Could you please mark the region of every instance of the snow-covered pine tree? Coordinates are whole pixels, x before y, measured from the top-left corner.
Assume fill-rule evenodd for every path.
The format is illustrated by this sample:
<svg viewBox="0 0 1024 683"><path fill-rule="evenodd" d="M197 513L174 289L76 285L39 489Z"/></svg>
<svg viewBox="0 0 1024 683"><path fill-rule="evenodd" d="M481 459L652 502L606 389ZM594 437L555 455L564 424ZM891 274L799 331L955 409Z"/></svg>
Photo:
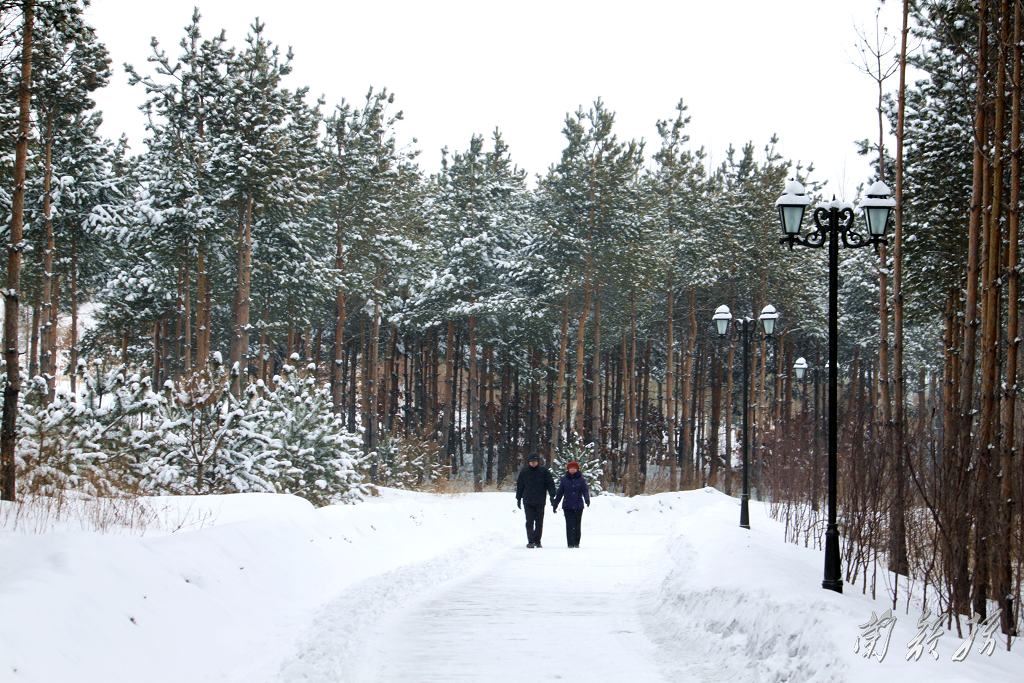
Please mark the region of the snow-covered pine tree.
<svg viewBox="0 0 1024 683"><path fill-rule="evenodd" d="M53 401L47 401L48 386L45 378L38 376L26 382L27 388L20 408L23 421L18 453L18 463L21 489L32 494L57 496L70 492L92 496L136 495L141 491L138 467L153 455L151 423L147 420L161 399L152 392L148 377L131 374L122 366L105 369L99 361L89 366L83 362L76 368L84 390L81 397L58 391Z"/></svg>
<svg viewBox="0 0 1024 683"><path fill-rule="evenodd" d="M599 98L588 111L581 108L566 116L563 131L565 143L560 162L541 180L537 210L542 224L535 249L545 254L550 278L546 285L549 295L561 304L563 321L556 375L556 403L553 421L553 445L558 444L563 427L566 434L576 433L587 442L598 438L591 427L599 422L585 425L586 397L584 378L586 362L586 324L593 310L595 358L599 358L601 344L600 303L613 283L605 281L620 263L620 250L631 246L642 223L634 212L637 208L635 190L643 159L643 142L619 140L614 131L614 114ZM571 317L576 322L574 408L571 412L565 395L568 367L568 321ZM600 372L591 377L592 394L601 394Z"/></svg>
<svg viewBox="0 0 1024 683"><path fill-rule="evenodd" d="M60 196L82 170L78 165L91 161L81 156L83 143L87 145L98 137L94 132L99 120L93 118L90 132L88 113L95 106L90 93L106 84L110 74L106 48L99 42L93 29L85 23L83 13L86 3L76 0L40 4L35 28L33 106L39 131L41 171L38 175L42 184L37 223L42 226L42 232L37 236L40 274L40 341L39 370L46 380L48 388L46 399L52 402L55 392L57 370L57 328L61 283L57 263L61 258L70 259L70 240L63 234L58 244L55 222L59 217L82 223L85 215L73 215L74 204L61 205Z"/></svg>
<svg viewBox="0 0 1024 683"><path fill-rule="evenodd" d="M208 130L211 141L210 168L220 187L220 207L231 215L235 232L232 243L237 265L234 281L235 297L232 316L230 368L233 378L233 391L239 396L249 374L252 309L252 279L254 272L254 244L261 244L277 229L287 231L303 225L301 218L307 210L313 189L311 162L317 158L316 150L319 113L305 104L306 88L290 91L283 87L283 80L291 71L291 52L284 56L264 35L265 26L257 20L251 25L245 48L228 58L222 98L211 111ZM312 245L302 255L316 253ZM288 234L299 241L302 236ZM263 258L273 258L274 254L265 254Z"/></svg>
<svg viewBox="0 0 1024 683"><path fill-rule="evenodd" d="M652 219L661 242L659 252L663 261L661 268L665 278L666 321L665 365L667 446L670 465L669 487L674 490L678 487L677 464L676 393L675 313L678 289L695 296L697 287L706 284L706 261L715 257L706 229L707 185L704 149L690 150L686 128L690 120L686 106L681 99L677 104L675 119L658 121L657 128L661 140L660 147L653 157L657 165L651 182L652 200ZM687 339L687 353L692 356L695 337L692 330ZM705 282L699 279L703 271Z"/></svg>
<svg viewBox="0 0 1024 683"><path fill-rule="evenodd" d="M11 175L11 218L7 238L9 253L6 282L4 290L4 360L7 372L0 432L0 500L13 501L16 496L16 464L18 404L21 385L18 314L21 291L21 244L24 238L23 232L25 213L25 186L31 119L32 47L36 2L28 0L22 4L19 73L13 77L4 74L5 81L16 84L16 89L4 90L17 93L18 118L14 136L15 144L15 158Z"/></svg>
<svg viewBox="0 0 1024 683"><path fill-rule="evenodd" d="M420 246L425 231L423 203L424 189L414 150L398 146L395 127L402 117L400 112L392 112L393 96L386 91L375 92L371 89L361 110L355 110L349 123L350 143L346 150L347 159L344 230L347 244L344 276L348 295L346 305L356 302L361 315L349 317L367 343L361 350L365 381L360 403L366 452L374 452L381 435L381 414L386 427L393 398L389 385L392 378L381 376L386 363L381 363L381 339L386 336L397 345L397 328L408 315L407 299L425 264Z"/></svg>
<svg viewBox="0 0 1024 683"><path fill-rule="evenodd" d="M140 108L146 116L148 133L144 152L129 168L134 182L126 189L122 206L109 205L103 222L110 251L108 257L111 274L97 298L104 305L100 318L100 335L107 343L142 349L149 345L154 360L166 355L157 346L168 347L168 337L175 347L170 363L172 374L206 366L216 341L213 311L223 300L219 281L230 268L224 246L230 238L229 217L217 203L221 187L210 166L212 153L208 118L224 98L224 73L230 52L224 34L202 39L199 12L195 11L180 43L181 53L173 59L154 41L150 74L128 66L130 82L143 87L148 98ZM158 367L153 367L155 379L164 375Z"/></svg>
<svg viewBox="0 0 1024 683"><path fill-rule="evenodd" d="M266 440L260 450L259 468L278 492L299 495L318 505L357 501L369 492L365 483L366 465L361 435L347 431L344 417L333 410L329 386L317 380L315 367L312 363L300 370L301 357L294 353L290 361L282 366L280 375L273 377L274 390L270 391L259 381L249 389L260 397L259 419L252 425Z"/></svg>
<svg viewBox="0 0 1024 683"><path fill-rule="evenodd" d="M426 323L437 326L442 320L455 321L465 332L468 349L468 416L474 488L481 491L484 479L484 382L481 375L480 337L485 348L491 347L493 338L503 327L498 320L513 324L518 314L528 308L515 285L517 275L513 269L524 217L525 174L512 163L500 131L493 133L493 149L486 151L483 136L472 136L467 150L449 155L448 150L443 151L441 172L436 177L434 214L440 263L420 289L415 304L421 312L436 317ZM446 456L450 459L461 436L454 435L452 421L446 418L447 432L443 437L447 446ZM444 407L446 414L454 411L451 404Z"/></svg>

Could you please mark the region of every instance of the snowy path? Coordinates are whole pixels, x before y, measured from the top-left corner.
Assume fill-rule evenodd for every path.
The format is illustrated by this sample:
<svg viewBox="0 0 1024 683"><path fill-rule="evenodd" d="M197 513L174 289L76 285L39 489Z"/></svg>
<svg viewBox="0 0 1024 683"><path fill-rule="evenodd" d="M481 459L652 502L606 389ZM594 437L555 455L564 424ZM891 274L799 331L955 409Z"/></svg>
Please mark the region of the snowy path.
<svg viewBox="0 0 1024 683"><path fill-rule="evenodd" d="M538 550L516 549L498 558L489 569L466 580L453 582L395 619L383 622L374 634L367 660L380 663L376 670L363 672L359 679L370 681L632 680L657 681L661 678L654 666L654 646L643 633L636 596L645 588L648 560L665 545L663 536L592 535L578 551L555 546Z"/></svg>
<svg viewBox="0 0 1024 683"><path fill-rule="evenodd" d="M561 514L546 528L546 547L535 551L519 544L520 529L507 528L501 533L427 563L407 567L361 584L324 608L302 645L272 680L361 683L384 681L604 681L615 680L660 681L655 644L645 635L643 623L651 623L638 611L651 602L647 598L660 584L666 568L666 536L615 529L605 533L588 533L585 522L582 549L566 549Z"/></svg>

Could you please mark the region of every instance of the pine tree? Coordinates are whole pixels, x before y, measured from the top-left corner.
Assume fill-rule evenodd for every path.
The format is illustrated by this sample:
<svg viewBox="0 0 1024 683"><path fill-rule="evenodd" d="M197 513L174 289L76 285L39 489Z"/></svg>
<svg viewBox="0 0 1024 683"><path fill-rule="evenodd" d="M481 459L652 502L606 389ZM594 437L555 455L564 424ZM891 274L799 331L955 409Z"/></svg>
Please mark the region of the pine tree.
<svg viewBox="0 0 1024 683"><path fill-rule="evenodd" d="M19 111L11 206L11 220L8 245L7 281L4 291L5 316L4 331L4 359L7 371L0 436L0 500L14 501L16 496L16 430L19 394L21 383L18 342L18 320L25 195L25 185L30 127L30 113L32 78L32 47L35 4L34 0L24 0L23 9L21 72L18 91L18 107Z"/></svg>
<svg viewBox="0 0 1024 683"><path fill-rule="evenodd" d="M42 226L42 233L34 235L40 255L40 309L41 323L39 368L48 385L46 400L53 401L57 371L57 329L60 283L57 265L60 258L54 222L60 216L81 220L82 216L68 216L72 207L59 205L66 185L74 182L77 172L74 146L81 143L86 113L95 106L89 94L105 84L109 77L109 61L105 49L98 41L92 28L84 23L82 2L64 1L40 6L37 18L34 54L35 81L32 105L36 115L41 150L41 202L35 223ZM60 253L70 255L66 239L60 241Z"/></svg>

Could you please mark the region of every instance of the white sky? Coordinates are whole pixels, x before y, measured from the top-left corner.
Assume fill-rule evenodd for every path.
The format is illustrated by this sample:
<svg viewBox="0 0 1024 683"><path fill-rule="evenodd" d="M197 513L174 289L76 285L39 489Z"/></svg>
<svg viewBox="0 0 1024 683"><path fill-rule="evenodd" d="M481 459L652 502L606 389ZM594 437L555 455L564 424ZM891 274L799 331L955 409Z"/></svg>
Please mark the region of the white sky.
<svg viewBox="0 0 1024 683"><path fill-rule="evenodd" d="M401 129L406 138L417 137L424 169L436 169L442 147L465 148L471 134L502 128L515 162L533 174L543 172L561 156L563 116L599 96L617 113L616 126L620 138L646 138L648 157L656 147L655 120L670 117L680 96L689 105L691 142L706 147L717 165L728 145L753 140L759 150L773 132L780 136L779 151L786 157L815 163L817 174L842 198L852 199L857 184L868 179L869 165L855 153L854 140L877 135L874 83L856 68L856 25L873 25L876 0L784 0L676 1L628 0L407 1L289 0L94 0L87 17L111 53L115 72L111 85L97 95L108 137L127 133L136 150L143 138L142 89L127 86L125 61L145 70L151 35L173 56L196 3L203 14L204 36L226 29L230 43L241 45L250 22L259 16L271 41L295 51L294 71L288 87L310 86L311 96L326 95L328 112L342 97L359 102L370 85L391 89L406 117ZM889 0L882 14L893 35L899 32L899 1Z"/></svg>

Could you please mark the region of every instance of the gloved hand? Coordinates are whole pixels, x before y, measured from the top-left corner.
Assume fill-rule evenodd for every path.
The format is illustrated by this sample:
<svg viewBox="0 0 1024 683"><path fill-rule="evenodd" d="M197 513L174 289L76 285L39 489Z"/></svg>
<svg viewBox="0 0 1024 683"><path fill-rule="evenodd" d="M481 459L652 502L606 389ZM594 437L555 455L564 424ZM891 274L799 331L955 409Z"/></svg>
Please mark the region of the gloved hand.
<svg viewBox="0 0 1024 683"><path fill-rule="evenodd" d="M557 513L557 506L553 506L553 513Z"/></svg>
<svg viewBox="0 0 1024 683"><path fill-rule="evenodd" d="M517 499L517 506L520 510L522 507L522 501L521 499Z"/></svg>
<svg viewBox="0 0 1024 683"><path fill-rule="evenodd" d="M588 507L590 507L590 503L588 502L586 502L586 507L590 508Z"/></svg>

